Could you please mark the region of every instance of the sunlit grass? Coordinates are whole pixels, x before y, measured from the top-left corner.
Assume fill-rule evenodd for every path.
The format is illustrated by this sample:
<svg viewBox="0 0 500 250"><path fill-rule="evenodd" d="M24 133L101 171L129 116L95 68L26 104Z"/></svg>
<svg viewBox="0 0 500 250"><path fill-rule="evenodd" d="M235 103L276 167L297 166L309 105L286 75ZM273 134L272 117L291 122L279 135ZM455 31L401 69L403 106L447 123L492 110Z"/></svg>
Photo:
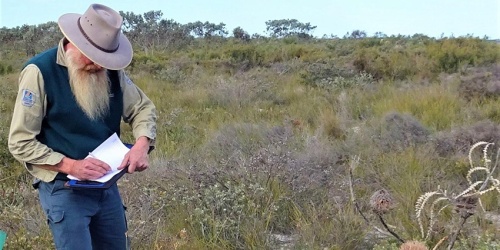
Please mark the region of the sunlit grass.
<svg viewBox="0 0 500 250"><path fill-rule="evenodd" d="M387 113L396 111L397 112L410 114L420 120L427 127L435 131L440 131L448 129L455 125L463 123L466 118L462 116L465 103L460 100L455 93L445 86L434 84L429 86L415 87L410 86L409 88L399 89L388 87L383 87L375 94L376 98L371 97L373 108L373 114L378 117L382 116Z"/></svg>

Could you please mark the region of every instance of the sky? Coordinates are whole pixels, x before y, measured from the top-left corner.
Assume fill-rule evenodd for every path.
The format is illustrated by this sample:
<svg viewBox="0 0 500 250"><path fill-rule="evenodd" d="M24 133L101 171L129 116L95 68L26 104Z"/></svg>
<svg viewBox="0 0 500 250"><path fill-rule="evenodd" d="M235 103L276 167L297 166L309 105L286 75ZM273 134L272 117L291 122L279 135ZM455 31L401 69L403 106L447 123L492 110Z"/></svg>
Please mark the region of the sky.
<svg viewBox="0 0 500 250"><path fill-rule="evenodd" d="M223 22L230 35L235 27L240 27L251 35L257 33L261 35L268 35L265 22L270 20L289 19L295 19L302 23L309 23L313 26L317 26L312 35L320 38L324 35L341 37L355 30L365 31L368 36L372 36L377 32L381 32L387 35L408 35L421 34L438 38L442 36L449 37L456 37L469 35L482 38L486 36L491 39L500 39L500 0L103 0L96 2L109 6L117 11L132 12L136 14L143 14L149 11L159 11L163 13L162 19L170 19L182 24L199 21L206 21L217 24ZM0 0L0 27L13 28L24 24L35 25L57 20L64 13L75 13L82 14L95 1L81 0Z"/></svg>

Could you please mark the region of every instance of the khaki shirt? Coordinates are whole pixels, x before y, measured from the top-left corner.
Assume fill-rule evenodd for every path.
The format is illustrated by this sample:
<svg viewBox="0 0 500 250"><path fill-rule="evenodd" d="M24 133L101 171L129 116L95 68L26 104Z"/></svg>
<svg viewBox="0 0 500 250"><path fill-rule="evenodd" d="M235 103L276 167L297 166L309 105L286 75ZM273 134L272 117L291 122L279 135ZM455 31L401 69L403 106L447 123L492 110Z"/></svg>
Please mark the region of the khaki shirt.
<svg viewBox="0 0 500 250"><path fill-rule="evenodd" d="M39 69L36 65L30 64L25 67L20 74L19 81L19 90L15 103L13 115L10 128L8 146L12 155L25 166L28 171L35 177L43 181L48 182L52 181L57 174L57 172L46 170L33 165L57 165L65 156L62 154L54 151L50 148L36 139L36 136L40 133L43 119L46 113L47 102L43 78ZM133 134L136 139L142 136L148 137L153 147L156 136L156 110L154 105L151 101L128 77L123 70L119 70L119 77L120 84L123 94L123 113L122 115L124 122L129 123L133 130ZM57 57L56 63L66 67L65 57L65 53L62 39L58 46ZM34 94L28 103L24 100L23 95L25 89Z"/></svg>

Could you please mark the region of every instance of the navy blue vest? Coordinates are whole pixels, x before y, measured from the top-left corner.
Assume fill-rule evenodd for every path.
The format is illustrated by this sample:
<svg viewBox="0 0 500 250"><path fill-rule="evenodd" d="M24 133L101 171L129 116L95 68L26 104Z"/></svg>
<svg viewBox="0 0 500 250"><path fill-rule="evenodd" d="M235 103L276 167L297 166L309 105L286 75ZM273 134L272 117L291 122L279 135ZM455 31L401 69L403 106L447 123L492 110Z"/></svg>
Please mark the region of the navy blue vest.
<svg viewBox="0 0 500 250"><path fill-rule="evenodd" d="M110 80L110 108L108 114L104 117L100 119L94 120L89 119L77 103L70 86L67 68L56 63L57 53L57 47L51 49L36 56L25 65L34 64L40 69L43 77L47 99L46 114L43 119L40 134L36 136L37 140L51 148L55 151L63 154L73 159L83 159L95 148L115 132L120 136L120 125L123 106L123 95L121 90L117 71L108 71L108 76Z"/></svg>

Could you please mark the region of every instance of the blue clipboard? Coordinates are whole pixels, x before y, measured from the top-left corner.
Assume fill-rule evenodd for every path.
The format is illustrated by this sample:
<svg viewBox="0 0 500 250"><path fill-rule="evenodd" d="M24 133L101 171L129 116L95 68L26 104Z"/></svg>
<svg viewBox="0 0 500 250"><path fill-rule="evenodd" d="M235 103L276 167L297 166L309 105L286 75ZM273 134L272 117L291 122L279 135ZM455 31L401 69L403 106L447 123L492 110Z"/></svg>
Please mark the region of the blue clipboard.
<svg viewBox="0 0 500 250"><path fill-rule="evenodd" d="M110 187L128 171L128 167L125 167L125 168L115 175L109 180L105 182L89 181L71 180L67 181L66 186L70 188L79 189L106 189Z"/></svg>
<svg viewBox="0 0 500 250"><path fill-rule="evenodd" d="M110 187L112 185L125 174L128 170L128 166L123 169L117 174L112 177L111 179L104 183L95 181L89 181L71 180L67 181L66 186L70 188L77 189L106 189ZM129 148L130 148L134 145L133 144L125 143L123 144ZM149 149L148 154L155 148L151 146Z"/></svg>

